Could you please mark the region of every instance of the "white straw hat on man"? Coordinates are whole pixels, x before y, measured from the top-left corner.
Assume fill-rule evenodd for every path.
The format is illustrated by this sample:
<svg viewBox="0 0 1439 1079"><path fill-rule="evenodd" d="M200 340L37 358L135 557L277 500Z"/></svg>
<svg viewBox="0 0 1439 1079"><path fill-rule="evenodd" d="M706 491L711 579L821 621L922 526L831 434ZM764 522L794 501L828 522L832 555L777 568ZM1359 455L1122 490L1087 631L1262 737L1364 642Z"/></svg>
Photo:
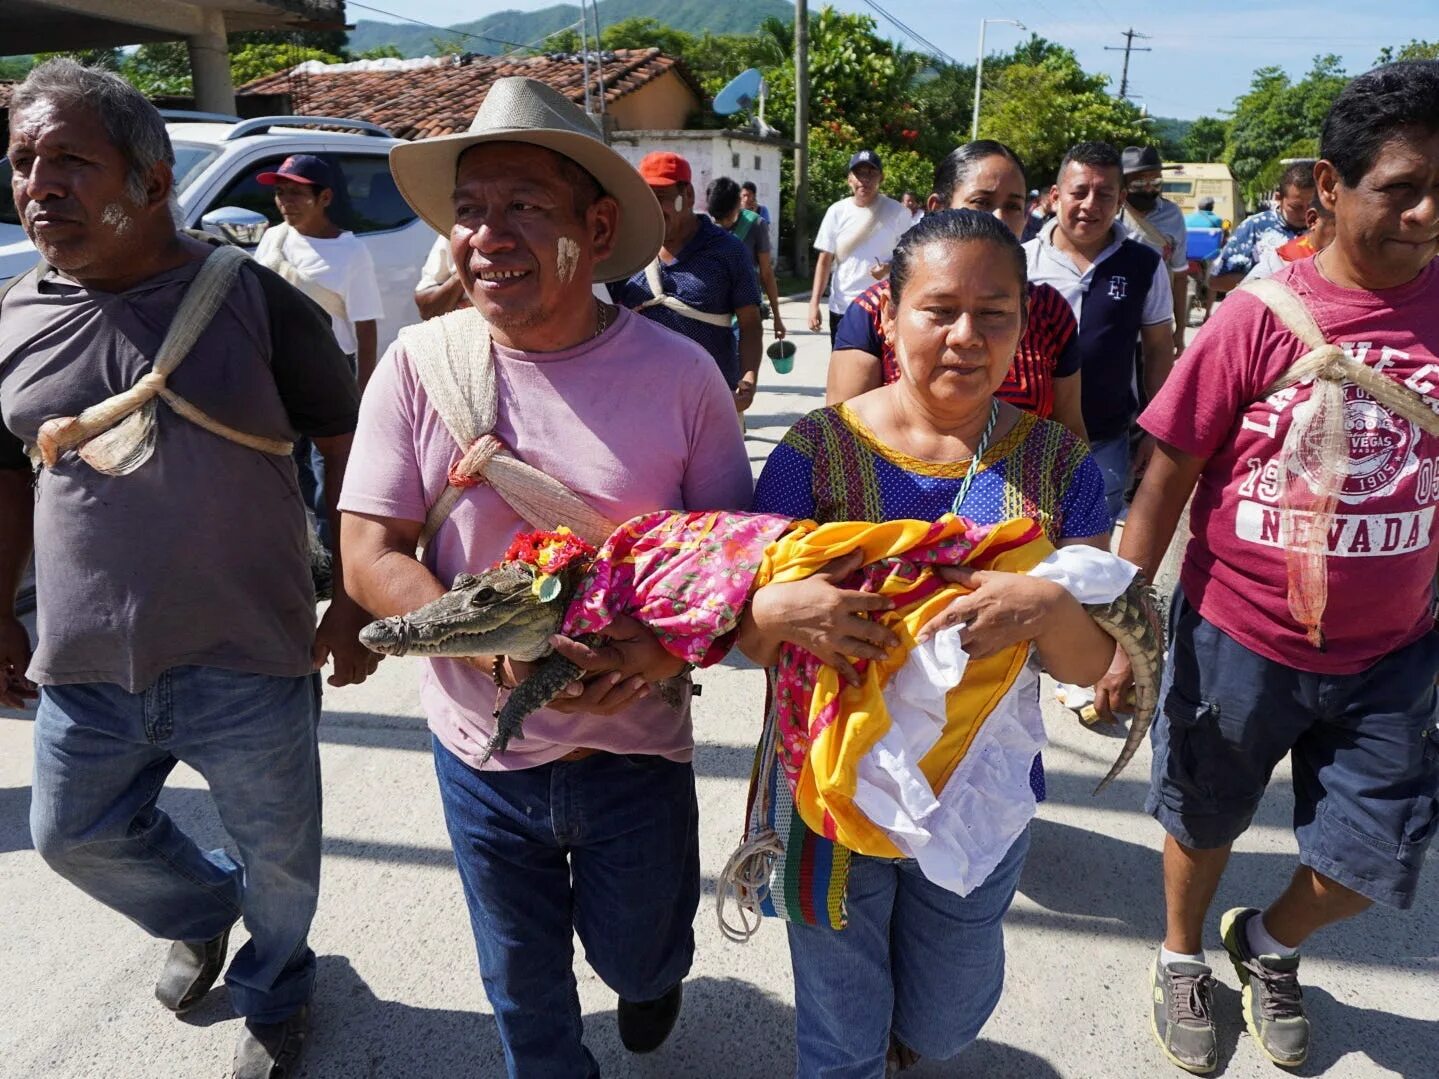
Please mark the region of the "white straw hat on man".
<svg viewBox="0 0 1439 1079"><path fill-rule="evenodd" d="M657 254L664 236L664 217L649 186L630 163L604 144L596 127L581 109L546 84L519 76L496 80L479 109L467 133L398 144L390 151L390 168L399 191L414 210L442 235L449 235L455 221L452 199L459 156L472 147L491 142L522 142L550 149L572 160L591 175L604 192L617 200L621 211L615 249L594 267L593 280L601 282L623 279L643 269Z"/></svg>

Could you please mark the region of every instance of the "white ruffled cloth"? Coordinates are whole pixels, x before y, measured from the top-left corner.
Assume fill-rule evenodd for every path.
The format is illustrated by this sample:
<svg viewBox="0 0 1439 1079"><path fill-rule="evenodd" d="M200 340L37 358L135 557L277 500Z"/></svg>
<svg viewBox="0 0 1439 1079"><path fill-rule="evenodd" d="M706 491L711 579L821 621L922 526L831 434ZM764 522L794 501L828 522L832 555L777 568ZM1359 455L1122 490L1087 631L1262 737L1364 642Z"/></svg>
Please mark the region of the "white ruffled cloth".
<svg viewBox="0 0 1439 1079"><path fill-rule="evenodd" d="M928 880L963 897L986 879L1037 812L1029 778L1033 759L1046 743L1039 697L1039 669L1034 652L1018 678L981 726L968 751L937 797L918 765L937 741L946 721L945 694L961 680L969 658L958 640L961 626L953 626L913 650L883 691L892 722L889 731L859 764L855 803L869 819L882 828L906 857L914 858ZM1031 574L1060 584L1081 603L1106 603L1118 597L1129 585L1138 568L1110 553L1086 546L1068 546L1051 553Z"/></svg>

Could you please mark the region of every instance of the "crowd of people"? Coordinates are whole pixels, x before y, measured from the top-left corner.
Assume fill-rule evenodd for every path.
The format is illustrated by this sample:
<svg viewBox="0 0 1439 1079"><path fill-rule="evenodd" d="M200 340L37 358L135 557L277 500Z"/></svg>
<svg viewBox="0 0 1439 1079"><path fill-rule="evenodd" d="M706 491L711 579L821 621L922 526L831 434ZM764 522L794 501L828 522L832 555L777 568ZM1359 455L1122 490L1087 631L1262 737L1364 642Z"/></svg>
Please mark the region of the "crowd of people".
<svg viewBox="0 0 1439 1079"><path fill-rule="evenodd" d="M308 1035L317 963L307 940L319 893L321 666L333 660L332 687L364 682L379 660L356 639L366 621L410 612L495 561L535 522L495 487L473 481L476 458L505 452L541 472L587 512L615 522L658 510L746 511L814 522L967 522L977 535L1021 520L1035 543L1105 561L1119 521L1118 554L1153 581L1188 504L1191 535L1171 613L1147 811L1163 826L1164 916L1144 1012L1167 1059L1193 1074L1216 1068L1218 1025L1204 929L1231 845L1248 827L1278 761L1292 757L1298 865L1273 902L1224 912L1218 939L1242 986L1242 1023L1274 1064L1300 1066L1312 1039L1299 978L1300 948L1312 934L1379 904L1409 907L1439 816L1439 641L1434 632L1439 442L1439 62L1392 63L1354 79L1323 121L1318 162L1285 173L1277 208L1242 222L1218 257L1213 284L1229 294L1186 348L1185 218L1162 194L1163 163L1152 148L1077 143L1042 196L1009 146L975 140L944 157L926 199L886 197L881 156L861 148L818 231L807 329L832 337L826 404L792 425L753 483L741 423L758 385L767 298L773 337L784 339L767 213L751 185L717 177L700 205L689 162L665 151L629 165L562 94L523 77L496 82L467 133L397 145L390 160L397 189L439 236L415 293L420 321L376 358L377 289L363 248L331 222L326 162L299 154L266 175L283 219L251 257L173 222L173 153L159 112L117 76L60 58L37 66L10 99L13 195L42 261L0 293L0 706L37 704L31 827L36 850L54 872L171 946L154 994L176 1014L193 1009L223 973L243 1025L234 1076L293 1076ZM486 752L502 698L536 669L520 655L426 660L419 693L485 987L511 1077L597 1075L575 990L573 936L618 1000L618 1035L629 1052L651 1052L671 1035L694 953L700 871L691 714L665 705L651 687L688 671L644 622L619 615L598 643L552 642L582 673L502 752ZM1044 788L1039 672L1093 690L1102 717L1129 708L1130 666L1060 577L953 565L934 571L952 589L917 638L952 631L974 663L1018 650L1006 682L1011 740L965 768L976 718L951 701L936 752L946 774L962 767L970 874L963 888L936 879L923 860L863 854L805 820L784 835L825 897L775 895L793 963L798 1076L875 1079L972 1044L1002 995L1003 930ZM852 586L859 555L754 590L733 641L789 693L788 647L851 681L900 647L886 596ZM177 761L203 774L240 858L199 848L155 802ZM335 595L318 624L308 566L307 504L335 547ZM39 606L35 644L9 605L33 549ZM248 938L231 959L228 938L241 918ZM455 412L478 437L457 444Z"/></svg>

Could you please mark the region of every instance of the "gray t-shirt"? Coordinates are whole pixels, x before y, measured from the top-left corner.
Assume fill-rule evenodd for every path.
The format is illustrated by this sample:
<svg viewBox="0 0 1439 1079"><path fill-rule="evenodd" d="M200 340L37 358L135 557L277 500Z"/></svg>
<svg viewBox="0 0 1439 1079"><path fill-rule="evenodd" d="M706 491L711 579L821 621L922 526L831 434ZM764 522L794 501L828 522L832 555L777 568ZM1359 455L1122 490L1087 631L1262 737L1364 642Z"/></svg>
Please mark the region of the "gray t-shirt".
<svg viewBox="0 0 1439 1079"><path fill-rule="evenodd" d="M729 231L741 241L750 255L752 262L757 264L759 254L769 254L772 250L767 223L757 214L742 208L734 226ZM743 236L739 235L748 218L748 227Z"/></svg>
<svg viewBox="0 0 1439 1079"><path fill-rule="evenodd" d="M35 526L38 643L28 675L39 684L108 682L139 693L171 666L200 665L279 676L308 674L316 613L307 557L306 521L292 460L242 447L203 430L157 402L155 453L130 476L104 476L71 452L37 476ZM50 270L17 282L0 306L0 467L28 467L21 453L47 419L77 413L131 386L148 369L186 288L202 265L197 259L115 295L86 289ZM246 433L282 440L350 434L355 428L358 403L355 383L323 311L271 272L253 263L243 268L235 287L168 384L179 394L216 419Z"/></svg>

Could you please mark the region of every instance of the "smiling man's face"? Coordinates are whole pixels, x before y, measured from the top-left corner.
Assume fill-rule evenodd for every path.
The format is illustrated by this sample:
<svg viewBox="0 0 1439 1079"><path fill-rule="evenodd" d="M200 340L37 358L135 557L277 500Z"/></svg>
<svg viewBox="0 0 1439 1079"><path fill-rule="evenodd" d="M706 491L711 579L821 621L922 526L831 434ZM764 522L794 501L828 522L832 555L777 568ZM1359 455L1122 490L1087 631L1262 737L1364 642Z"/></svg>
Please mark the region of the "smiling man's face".
<svg viewBox="0 0 1439 1079"><path fill-rule="evenodd" d="M1122 199L1122 183L1118 166L1101 167L1070 161L1056 185L1058 196L1057 210L1058 226L1075 246L1086 248L1108 242Z"/></svg>

